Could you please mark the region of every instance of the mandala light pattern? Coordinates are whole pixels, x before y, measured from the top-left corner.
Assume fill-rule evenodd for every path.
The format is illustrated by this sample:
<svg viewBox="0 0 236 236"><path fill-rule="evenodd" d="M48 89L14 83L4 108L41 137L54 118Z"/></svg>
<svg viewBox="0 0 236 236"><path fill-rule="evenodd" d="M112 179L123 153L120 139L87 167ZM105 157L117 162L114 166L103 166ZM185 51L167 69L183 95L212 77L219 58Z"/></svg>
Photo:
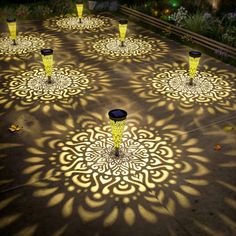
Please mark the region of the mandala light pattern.
<svg viewBox="0 0 236 236"><path fill-rule="evenodd" d="M79 71L72 70L66 67L64 68L54 68L52 76L52 84L47 84L47 77L44 70L42 69L26 72L9 83L10 89L17 96L24 98L28 101L32 101L39 100L47 102L54 100L61 99L65 97L73 96L80 93L88 87L89 83L89 78L85 75Z"/></svg>
<svg viewBox="0 0 236 236"><path fill-rule="evenodd" d="M55 18L48 21L46 21L45 26L54 30L60 31L63 30L70 30L89 31L95 31L99 30L100 31L105 29L106 28L111 26L111 24L109 18L101 16L95 16L92 15L88 16L84 16L81 20L81 24L80 21L79 17L76 17Z"/></svg>
<svg viewBox="0 0 236 236"><path fill-rule="evenodd" d="M146 42L140 39L138 39L131 37L129 37L124 40L124 47L121 47L121 43L119 39L120 38L108 38L101 40L100 40L93 45L93 47L97 52L101 54L108 55L116 57L124 57L137 56L150 53L151 50L152 52L152 47L151 43Z"/></svg>
<svg viewBox="0 0 236 236"><path fill-rule="evenodd" d="M77 44L76 46L79 52L93 59L100 60L108 59L109 60L113 60L121 62L125 61L126 62L130 62L150 61L164 56L168 51L168 47L166 43L158 39L147 36L131 36L126 38L124 42L125 47L121 47L121 43L119 39L119 35L109 34L104 37L99 36L101 35L95 35L86 37L86 41L85 44ZM96 42L92 45L91 42Z"/></svg>
<svg viewBox="0 0 236 236"><path fill-rule="evenodd" d="M88 222L99 218L104 226L112 225L121 217L129 225L133 225L138 215L148 222L157 223L157 214L168 214L165 209L170 207L170 211L174 214L175 204L186 208L190 206L187 195L201 195L197 189L198 183L207 184L207 182L201 178L209 172L203 165L206 160L201 155L202 149L196 147L197 139L188 139L186 134L181 137L181 144L177 144L178 137L182 132L178 130L178 126L171 124L164 125L171 117L155 123L152 117L147 116L148 126L138 128L140 118L129 119L125 128L119 158L116 157L112 138L110 124L103 123L98 127L98 120L99 114L93 113L97 118L86 116L80 117L76 122L69 118L64 122L65 126L54 122L53 130L44 131L45 136L35 141L37 146L27 149L32 156L26 160L31 165L22 172L26 174L37 169L29 182L40 175L41 181L31 185L37 188L33 195L37 197L50 197L48 206L58 204L62 205L62 217L70 217L75 208L82 220ZM50 185L50 181L63 181L69 195L74 197L69 198L57 188L44 188ZM108 211L104 212L104 206L111 200L118 202L117 204L124 204L124 208L120 209L116 205ZM42 180L45 176L49 173L55 177ZM50 148L49 153L42 148L47 144ZM44 167L50 165L52 169L44 171ZM182 182L182 188L178 189L178 181ZM191 180L195 175L199 177L197 181ZM52 201L59 198L56 204ZM49 159L50 164L44 164ZM60 137L65 137L64 141ZM165 194L166 190L170 194Z"/></svg>
<svg viewBox="0 0 236 236"><path fill-rule="evenodd" d="M19 69L22 67L17 67L17 73L10 73L6 70L7 75L3 83L3 87L0 91L0 102L4 109L9 109L12 105L16 111L18 111L26 109L33 112L41 108L46 113L52 108L61 111L66 109L64 108L75 108L79 105L86 106L89 101L96 101L99 96L103 96L107 89L110 85L108 76L93 65L88 66L83 63L80 63L80 68L75 70L73 66L65 65L53 68L52 81L51 85L47 81L47 77L43 68L32 64L30 71L23 72ZM79 96L79 99L74 99L75 96ZM57 101L60 103L52 103L52 101ZM90 94L87 94L87 90L89 90ZM11 99L8 99L9 95Z"/></svg>
<svg viewBox="0 0 236 236"><path fill-rule="evenodd" d="M12 39L8 36L1 35L0 40L0 55L3 54L12 55L21 54L25 54L31 52L40 50L45 44L44 40L43 38L31 35L17 35L16 40L16 45L13 45Z"/></svg>
<svg viewBox="0 0 236 236"><path fill-rule="evenodd" d="M235 85L232 79L234 75L226 70L217 70L217 68L210 68L205 64L201 69L201 71L197 71L195 78L193 80L193 86L189 85L189 71L182 68L186 68L187 64L180 65L176 63L172 65L165 65L163 68L159 66L159 68L150 67L139 74L137 80L130 81L135 91L148 101L155 104L152 108L156 108L159 106L167 106L168 110L173 110L176 103L179 109L185 112L198 107L197 114L202 114L205 109L210 113L215 114L216 110L225 113L236 108L233 102L234 97ZM165 98L162 98L164 94Z"/></svg>

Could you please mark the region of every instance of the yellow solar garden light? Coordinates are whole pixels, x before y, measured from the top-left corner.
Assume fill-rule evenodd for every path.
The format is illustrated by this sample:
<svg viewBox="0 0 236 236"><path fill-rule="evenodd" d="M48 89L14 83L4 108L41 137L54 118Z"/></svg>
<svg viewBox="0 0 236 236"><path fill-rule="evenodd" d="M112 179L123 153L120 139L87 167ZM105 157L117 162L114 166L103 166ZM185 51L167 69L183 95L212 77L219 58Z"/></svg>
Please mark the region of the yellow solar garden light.
<svg viewBox="0 0 236 236"><path fill-rule="evenodd" d="M83 6L84 8L83 4L83 0L78 0L76 4L77 12L79 19L80 24L82 22L83 10Z"/></svg>
<svg viewBox="0 0 236 236"><path fill-rule="evenodd" d="M123 20L119 20L119 30L120 36L121 46L124 47L124 43L126 35L127 29L128 20L122 19Z"/></svg>
<svg viewBox="0 0 236 236"><path fill-rule="evenodd" d="M46 74L48 79L47 81L48 83L52 83L52 79L51 79L53 67L53 50L51 49L42 49L41 52L43 62Z"/></svg>
<svg viewBox="0 0 236 236"><path fill-rule="evenodd" d="M110 122L112 133L115 150L115 156L119 157L119 149L122 142L122 137L125 124L125 121L127 116L127 112L123 110L119 109L114 109L110 111L109 111L108 115L109 115Z"/></svg>
<svg viewBox="0 0 236 236"><path fill-rule="evenodd" d="M10 38L12 39L14 45L16 45L16 19L14 18L7 18L7 22L10 34Z"/></svg>
<svg viewBox="0 0 236 236"><path fill-rule="evenodd" d="M189 71L190 83L188 84L193 85L193 80L196 74L197 68L198 67L201 55L201 53L197 51L190 51L189 54Z"/></svg>

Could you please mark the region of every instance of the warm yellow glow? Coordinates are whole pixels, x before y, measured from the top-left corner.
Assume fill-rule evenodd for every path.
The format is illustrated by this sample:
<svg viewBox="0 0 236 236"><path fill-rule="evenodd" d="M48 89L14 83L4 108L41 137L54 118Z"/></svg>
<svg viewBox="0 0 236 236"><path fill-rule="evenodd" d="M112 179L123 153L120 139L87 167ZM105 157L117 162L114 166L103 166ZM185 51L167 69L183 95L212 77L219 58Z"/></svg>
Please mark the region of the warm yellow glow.
<svg viewBox="0 0 236 236"><path fill-rule="evenodd" d="M201 55L201 53L200 52L190 51L189 54L189 73L190 79L193 79L195 77L196 73L199 63Z"/></svg>
<svg viewBox="0 0 236 236"><path fill-rule="evenodd" d="M16 21L12 21L14 22L7 22L10 34L10 38L13 40L17 39L16 38Z"/></svg>
<svg viewBox="0 0 236 236"><path fill-rule="evenodd" d="M79 18L81 19L83 14L83 4L81 3L77 4L76 3L77 13Z"/></svg>
<svg viewBox="0 0 236 236"><path fill-rule="evenodd" d="M119 155L114 155L114 143L113 138L110 134L111 126L103 122L103 117L99 112L92 115L80 115L76 121L70 116L61 123L52 121L52 129L45 132L44 136L37 139L35 145L27 150L31 155L25 161L29 164L23 171L32 181L32 174L42 177L47 177L54 171L58 175L50 179L50 182L61 181L66 190L62 193L58 187L53 185L43 185L43 181L31 184L37 189L32 193L34 197L46 198L48 207L56 207L60 210L64 219L71 217L77 213L83 222L90 222L99 220L105 228L116 224L119 220L123 220L124 224L132 227L139 222L140 218L151 224L155 224L158 220L158 214L169 215L169 210L173 217L178 206L185 208L191 207L191 196L200 196L199 186L209 183L202 177L208 174L202 172L204 162L202 162L202 150L197 149L198 140L189 139L188 135L182 136L181 145L176 138L176 134L181 134L178 130L178 125L169 122L174 116L165 117L156 121L154 117L138 115L129 119L124 126L124 121L127 116L126 112L115 108L108 113L112 127L115 128L114 134L119 133L118 141ZM115 205L108 210L104 211L111 200L124 205L122 211ZM66 141L58 139L59 135L66 136ZM52 165L50 172L44 160ZM83 204L77 204L76 198L80 198ZM43 150L46 145L50 151ZM198 176L198 181L194 180L194 176ZM185 177L184 183L181 176ZM180 186L178 180L182 181ZM141 122L145 123L144 128Z"/></svg>
<svg viewBox="0 0 236 236"><path fill-rule="evenodd" d="M150 110L161 109L164 107L170 111L174 111L176 108L176 101L178 101L177 108L184 113L191 112L196 112L196 115L201 115L205 113L209 113L213 115L217 114L218 112L227 113L236 109L236 105L234 101L234 95L236 90L232 79L234 75L229 71L220 69L220 68L209 66L205 63L203 64L200 60L201 66L201 70L198 69L192 81L193 83L193 87L190 83L191 79L189 75L189 70L181 69L189 66L187 63L173 63L162 65L159 64L151 67L147 67L142 71L139 74L134 80L130 81L130 88L134 89L134 92L151 105L152 103ZM195 106L198 102L198 107ZM154 76L151 75L155 72Z"/></svg>
<svg viewBox="0 0 236 236"><path fill-rule="evenodd" d="M110 18L104 16L96 15L84 15L83 12L84 6L82 5L82 6L77 8L77 6L75 6L78 11L77 12L76 16L66 17L56 17L49 19L44 22L45 27L50 29L51 30L60 32L63 30L68 30L91 31L103 31L108 27L112 26Z"/></svg>
<svg viewBox="0 0 236 236"><path fill-rule="evenodd" d="M42 55L42 58L45 70L47 76L51 76L52 75L53 67L53 54L49 55Z"/></svg>
<svg viewBox="0 0 236 236"><path fill-rule="evenodd" d="M198 65L199 65L200 57L198 58L189 57L189 74L190 78L194 78L195 76Z"/></svg>
<svg viewBox="0 0 236 236"><path fill-rule="evenodd" d="M118 149L119 149L120 146L122 142L122 137L124 129L125 124L125 120L119 121L114 121L110 119L110 124L111 126L113 139L115 148Z"/></svg>
<svg viewBox="0 0 236 236"><path fill-rule="evenodd" d="M120 22L119 26L120 40L122 42L124 42L126 36L127 28L127 24L121 24Z"/></svg>

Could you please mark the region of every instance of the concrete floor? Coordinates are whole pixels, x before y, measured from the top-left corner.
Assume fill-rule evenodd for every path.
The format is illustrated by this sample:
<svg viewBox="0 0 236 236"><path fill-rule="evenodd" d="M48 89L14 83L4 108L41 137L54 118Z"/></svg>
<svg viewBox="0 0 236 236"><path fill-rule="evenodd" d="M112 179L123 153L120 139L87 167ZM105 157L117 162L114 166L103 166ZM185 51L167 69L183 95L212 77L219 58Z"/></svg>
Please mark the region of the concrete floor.
<svg viewBox="0 0 236 236"><path fill-rule="evenodd" d="M45 47L54 48L55 67L78 71L87 75L89 81L82 92L73 91L69 88L60 97L54 94L44 100L28 90L15 86L18 82L25 81L28 72L35 70L36 75L42 66L39 51L18 56L1 55L1 69L0 112L1 116L0 157L0 235L40 235L87 235L95 236L118 235L163 236L170 235L193 235L236 236L236 111L235 83L236 68L232 67L206 55L202 56L199 68L199 75L211 82L209 91L201 95L193 95L185 91L169 91L165 79L175 79L177 70L187 73L189 48L147 30L130 21L128 34L140 37L144 40L154 39L151 51L144 55L128 57L113 57L96 53L92 48L92 44L101 38L117 33L115 20L111 19L109 25L102 31L65 31L50 27L50 22L29 21L19 24L19 31L30 33L43 37L46 41ZM109 155L112 143L107 112L115 108L125 109L128 114L123 140L122 149L126 156L120 162ZM11 133L8 129L14 123L24 128L18 132ZM6 27L1 25L2 32L6 32ZM222 148L217 150L216 144Z"/></svg>

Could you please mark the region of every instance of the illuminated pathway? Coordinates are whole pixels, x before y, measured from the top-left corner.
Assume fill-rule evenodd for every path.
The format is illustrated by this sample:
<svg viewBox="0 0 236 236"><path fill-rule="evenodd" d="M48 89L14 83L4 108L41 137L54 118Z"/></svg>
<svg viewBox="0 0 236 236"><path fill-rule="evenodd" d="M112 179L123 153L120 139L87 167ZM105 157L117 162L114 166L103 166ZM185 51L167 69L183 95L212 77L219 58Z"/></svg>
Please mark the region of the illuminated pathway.
<svg viewBox="0 0 236 236"><path fill-rule="evenodd" d="M8 51L0 46L1 69L0 104L0 235L21 235L28 236L39 235L124 236L129 235L144 236L192 235L201 236L227 236L236 235L236 184L236 68L203 54L192 86L189 85L188 68L188 49L181 45L129 22L125 46L121 48L115 19L107 17L91 18L87 17L82 25L78 26L75 17L50 19L45 22L29 23L21 26L21 30L28 33L24 43L16 48L5 37L1 39L5 45L9 43ZM115 108L121 108L128 112L121 145L117 157L114 149L108 112ZM47 82L40 53L41 47L52 48L54 60L52 83ZM31 48L27 46L27 37L32 39ZM35 30L38 34L27 32L27 27Z"/></svg>

